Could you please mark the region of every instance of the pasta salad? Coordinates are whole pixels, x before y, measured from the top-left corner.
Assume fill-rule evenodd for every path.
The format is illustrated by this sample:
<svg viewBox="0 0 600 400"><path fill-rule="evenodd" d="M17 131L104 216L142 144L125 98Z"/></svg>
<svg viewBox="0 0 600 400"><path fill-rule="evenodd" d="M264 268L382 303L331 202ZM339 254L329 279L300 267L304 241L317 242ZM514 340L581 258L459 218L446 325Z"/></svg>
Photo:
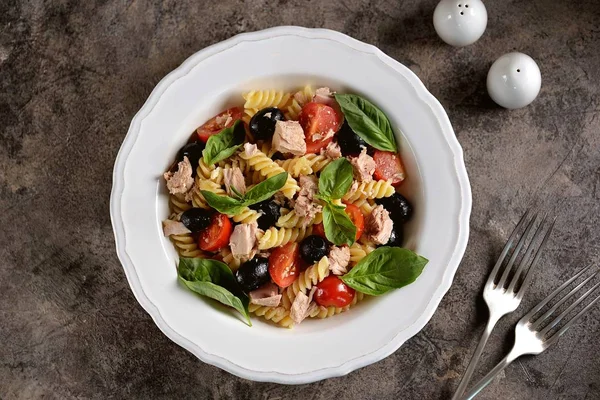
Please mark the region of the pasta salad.
<svg viewBox="0 0 600 400"><path fill-rule="evenodd" d="M189 141L179 152L174 163L164 176L169 195L170 217L163 222L164 235L170 238L179 255L178 279L190 290L236 309L251 326L250 312L280 326L290 328L308 318L325 318L347 311L367 296L377 296L411 283L420 275L428 260L403 247L403 227L413 214L413 206L398 190L406 175L391 125L386 115L368 100L358 95L335 93L326 87L315 89L309 86L294 93L272 90L260 90L243 93L244 105L223 111L195 130Z"/></svg>

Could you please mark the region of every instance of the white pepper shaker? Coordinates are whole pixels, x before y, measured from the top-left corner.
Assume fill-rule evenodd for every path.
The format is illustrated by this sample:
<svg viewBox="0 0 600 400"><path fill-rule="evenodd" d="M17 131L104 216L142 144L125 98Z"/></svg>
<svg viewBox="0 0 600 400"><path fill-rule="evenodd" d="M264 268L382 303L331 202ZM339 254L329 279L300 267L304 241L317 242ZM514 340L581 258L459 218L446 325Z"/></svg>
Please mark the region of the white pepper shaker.
<svg viewBox="0 0 600 400"><path fill-rule="evenodd" d="M503 55L494 62L489 71L487 77L487 89L492 100L502 107L510 109L515 109L524 107L532 102L538 96L541 86L541 73L539 68L535 61L529 56L525 54L516 52Z"/></svg>
<svg viewBox="0 0 600 400"><path fill-rule="evenodd" d="M481 0L441 0L435 9L433 17L434 27L437 33L443 41L450 45L460 47L469 45L477 41L483 34L487 25L487 11L485 6Z"/></svg>

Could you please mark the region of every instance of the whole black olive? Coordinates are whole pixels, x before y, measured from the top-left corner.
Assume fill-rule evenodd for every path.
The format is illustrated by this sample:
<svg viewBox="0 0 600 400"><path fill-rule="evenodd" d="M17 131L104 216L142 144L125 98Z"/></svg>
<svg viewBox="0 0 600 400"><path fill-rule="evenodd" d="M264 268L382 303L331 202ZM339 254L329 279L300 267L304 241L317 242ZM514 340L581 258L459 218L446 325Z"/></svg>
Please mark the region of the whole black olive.
<svg viewBox="0 0 600 400"><path fill-rule="evenodd" d="M316 235L312 235L307 237L301 242L300 247L300 254L303 259L308 263L312 264L318 261L323 257L328 255L328 245L326 241L321 237Z"/></svg>
<svg viewBox="0 0 600 400"><path fill-rule="evenodd" d="M369 148L367 143L353 131L345 120L344 123L340 129L337 136L337 140L343 155L346 156L350 155L353 156L358 156L362 150L363 146Z"/></svg>
<svg viewBox="0 0 600 400"><path fill-rule="evenodd" d="M394 223L389 240L388 241L384 246L389 246L402 247L403 241L403 225L400 223Z"/></svg>
<svg viewBox="0 0 600 400"><path fill-rule="evenodd" d="M188 158L192 167L193 171L193 175L195 175L199 160L202 156L202 152L205 148L205 144L200 141L196 141L187 144L180 149L177 158L177 162L183 161L184 156Z"/></svg>
<svg viewBox="0 0 600 400"><path fill-rule="evenodd" d="M271 200L265 200L265 201L249 206L249 208L253 209L262 213L262 215L257 219L258 227L263 230L266 230L273 226L279 218L281 214L280 210L280 206L275 201Z"/></svg>
<svg viewBox="0 0 600 400"><path fill-rule="evenodd" d="M394 193L392 196L379 199L376 199L376 203L382 205L390 214L391 219L395 222L405 223L411 219L413 213L413 209L410 203L405 197L398 193Z"/></svg>
<svg viewBox="0 0 600 400"><path fill-rule="evenodd" d="M193 232L197 232L207 228L211 222L212 213L210 211L200 208L192 208L182 213L180 220L189 230Z"/></svg>
<svg viewBox="0 0 600 400"><path fill-rule="evenodd" d="M271 139L274 133L277 120L278 121L286 121L283 113L280 109L273 107L269 108L266 108L259 111L253 116L250 122L250 131L256 140L267 140Z"/></svg>
<svg viewBox="0 0 600 400"><path fill-rule="evenodd" d="M268 258L256 257L242 264L235 274L235 277L237 282L243 291L247 293L258 288L263 285L269 282L271 278L268 269Z"/></svg>
<svg viewBox="0 0 600 400"><path fill-rule="evenodd" d="M235 121L234 124L233 138L234 142L236 145L244 143L246 138L246 132L244 124L242 121Z"/></svg>

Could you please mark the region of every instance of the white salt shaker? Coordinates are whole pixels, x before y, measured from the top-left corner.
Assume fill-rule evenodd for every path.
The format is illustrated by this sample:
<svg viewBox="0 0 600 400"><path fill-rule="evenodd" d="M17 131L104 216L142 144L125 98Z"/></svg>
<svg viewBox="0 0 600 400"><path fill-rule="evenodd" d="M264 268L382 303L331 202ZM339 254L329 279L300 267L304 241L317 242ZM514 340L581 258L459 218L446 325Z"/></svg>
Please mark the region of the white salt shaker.
<svg viewBox="0 0 600 400"><path fill-rule="evenodd" d="M541 86L541 73L539 68L535 61L529 56L522 53L514 52L503 55L494 62L489 71L487 77L487 89L492 100L502 107L510 109L515 109L524 107L532 102L538 96Z"/></svg>
<svg viewBox="0 0 600 400"><path fill-rule="evenodd" d="M487 12L485 6L481 0L442 0L437 6L434 12L433 19L435 30L442 40L450 45L460 47L469 45L477 41L483 34L487 25Z"/></svg>

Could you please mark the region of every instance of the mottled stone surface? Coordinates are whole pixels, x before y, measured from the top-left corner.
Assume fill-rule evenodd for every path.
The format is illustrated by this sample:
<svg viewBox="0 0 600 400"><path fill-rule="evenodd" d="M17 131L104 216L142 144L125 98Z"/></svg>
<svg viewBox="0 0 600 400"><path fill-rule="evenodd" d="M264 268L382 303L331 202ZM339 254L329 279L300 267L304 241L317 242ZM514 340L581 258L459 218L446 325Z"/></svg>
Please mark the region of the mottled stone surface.
<svg viewBox="0 0 600 400"><path fill-rule="evenodd" d="M476 378L498 361L509 345L513 323L528 308L581 265L599 261L600 232L600 3L596 0L567 1L561 0L488 1L489 25L483 37L474 45L457 50L440 42L431 25L435 0L229 1L3 0L0 4L0 328L0 399L77 398L411 399L446 399L454 389L481 332L487 314L479 292L505 239L529 201L536 197L558 216L557 228L524 305L512 316L501 322L489 343ZM108 210L113 162L131 119L160 79L197 50L241 32L288 24L335 29L372 44L411 68L446 108L463 148L474 194L470 244L452 287L427 326L389 358L344 377L296 387L245 381L204 363L165 338L133 297L116 256ZM600 306L569 331L555 348L540 356L516 362L480 396L484 399L600 399ZM490 65L500 55L518 49L537 59L544 78L539 98L524 110L508 111L494 106L485 93L485 76Z"/></svg>

